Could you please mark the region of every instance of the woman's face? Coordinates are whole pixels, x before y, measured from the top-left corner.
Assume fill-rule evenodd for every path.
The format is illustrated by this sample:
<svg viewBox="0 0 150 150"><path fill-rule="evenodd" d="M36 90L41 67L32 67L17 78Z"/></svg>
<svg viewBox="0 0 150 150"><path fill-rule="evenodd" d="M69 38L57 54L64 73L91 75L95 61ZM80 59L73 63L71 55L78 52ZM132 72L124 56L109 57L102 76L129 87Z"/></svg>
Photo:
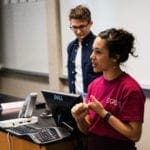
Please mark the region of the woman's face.
<svg viewBox="0 0 150 150"><path fill-rule="evenodd" d="M109 51L107 47L106 46L106 42L105 40L100 38L101 37L97 37L94 42L93 45L93 51L90 57L92 61L92 64L94 72L106 72L113 68L114 67L114 63L116 63L115 59L109 56Z"/></svg>

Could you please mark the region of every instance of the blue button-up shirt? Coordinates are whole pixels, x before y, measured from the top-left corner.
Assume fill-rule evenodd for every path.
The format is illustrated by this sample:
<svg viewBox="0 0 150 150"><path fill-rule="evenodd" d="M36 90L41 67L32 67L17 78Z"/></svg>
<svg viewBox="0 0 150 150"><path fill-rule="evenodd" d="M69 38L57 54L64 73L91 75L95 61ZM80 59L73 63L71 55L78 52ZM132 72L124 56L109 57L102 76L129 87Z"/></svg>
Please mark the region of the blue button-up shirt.
<svg viewBox="0 0 150 150"><path fill-rule="evenodd" d="M83 40L81 44L82 44L82 55L81 53L82 59L81 57L82 67L83 83L80 84L83 84L83 89L86 94L87 90L88 85L92 80L101 75L101 73L94 73L93 70L90 58L90 56L92 52L92 48L93 42L96 37L91 31ZM76 76L75 67L75 60L77 52L78 46L78 39L75 39L69 44L67 49L68 55L68 60L67 64L68 70L68 77L69 91L72 93L76 93L75 84L75 74Z"/></svg>

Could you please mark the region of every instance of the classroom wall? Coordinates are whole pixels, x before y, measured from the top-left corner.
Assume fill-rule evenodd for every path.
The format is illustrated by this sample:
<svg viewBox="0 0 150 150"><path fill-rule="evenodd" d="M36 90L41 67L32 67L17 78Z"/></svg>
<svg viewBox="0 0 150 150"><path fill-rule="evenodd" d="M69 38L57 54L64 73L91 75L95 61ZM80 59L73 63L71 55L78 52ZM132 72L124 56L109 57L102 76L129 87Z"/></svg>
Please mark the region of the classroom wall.
<svg viewBox="0 0 150 150"><path fill-rule="evenodd" d="M2 33L2 22L1 24L2 20L2 4L1 6L2 1L0 1L0 33ZM3 44L2 39L2 34L0 37L0 54L2 52L2 42ZM0 67L1 69L2 60L2 56L0 55Z"/></svg>
<svg viewBox="0 0 150 150"><path fill-rule="evenodd" d="M43 88L49 89L53 89L63 91L68 91L68 89L66 81L61 79L60 78L62 72L62 68L61 57L62 56L61 49L60 29L59 18L59 12L58 14L59 6L59 0L46 0L47 10L47 15L48 31L47 36L48 44L48 53L49 63L48 61L49 67L49 75L46 77L23 74L12 72L4 72L0 71L0 92L8 94L15 96L24 97L29 93L34 91L38 92L39 98L38 96L39 101L42 101L43 99L40 92ZM149 143L150 135L150 128L149 130L150 122L149 116L150 112L150 95L148 90L146 94L147 96L145 107L145 116L143 128L143 133L140 142L137 143L138 149L139 150L149 150L150 148L150 141ZM50 21L53 20L53 22Z"/></svg>
<svg viewBox="0 0 150 150"><path fill-rule="evenodd" d="M27 73L25 74L13 71L0 71L0 92L12 95L14 96L25 97L29 92L34 91L38 93L39 97L39 99L42 99L40 90L41 91L43 88L48 89L58 90L63 91L68 89L65 85L64 87L65 82L64 81L60 79L61 73L61 45L60 37L59 22L59 0L45 0L46 9L47 27L49 27L47 32L48 54L48 67L49 73L46 78L46 76L37 76L36 73L32 75ZM0 51L3 47L2 43L1 46ZM0 37L2 38L2 34ZM0 30L2 29L1 27Z"/></svg>
<svg viewBox="0 0 150 150"><path fill-rule="evenodd" d="M24 74L17 73L11 72L1 72L0 75L0 93L2 93L18 97L23 98L25 98L29 93L33 92L37 92L38 94L37 100L42 102L43 100L43 98L41 94L41 89L49 89L49 78L45 76L44 77L40 76L36 76Z"/></svg>

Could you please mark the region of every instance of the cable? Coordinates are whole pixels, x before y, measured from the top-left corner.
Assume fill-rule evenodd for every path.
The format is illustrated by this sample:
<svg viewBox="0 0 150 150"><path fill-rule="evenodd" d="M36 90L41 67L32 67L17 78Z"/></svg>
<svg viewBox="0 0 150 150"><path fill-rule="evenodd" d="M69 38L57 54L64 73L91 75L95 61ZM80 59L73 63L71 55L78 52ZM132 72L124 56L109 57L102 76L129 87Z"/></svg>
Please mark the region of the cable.
<svg viewBox="0 0 150 150"><path fill-rule="evenodd" d="M11 146L10 135L8 131L7 135L7 139L9 150L12 150Z"/></svg>

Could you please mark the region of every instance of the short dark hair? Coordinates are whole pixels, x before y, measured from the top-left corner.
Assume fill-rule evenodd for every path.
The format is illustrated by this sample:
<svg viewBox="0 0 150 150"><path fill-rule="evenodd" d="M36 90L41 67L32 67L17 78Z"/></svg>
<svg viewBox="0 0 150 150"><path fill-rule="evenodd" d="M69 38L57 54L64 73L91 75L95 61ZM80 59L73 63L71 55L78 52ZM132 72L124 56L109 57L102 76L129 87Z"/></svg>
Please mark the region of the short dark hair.
<svg viewBox="0 0 150 150"><path fill-rule="evenodd" d="M91 21L91 13L89 9L89 8L86 7L82 5L79 5L74 8L70 10L69 19L69 20L73 19L77 19L82 20L89 22Z"/></svg>
<svg viewBox="0 0 150 150"><path fill-rule="evenodd" d="M123 29L110 28L110 29L105 30L99 33L98 36L103 39L106 40L106 47L107 47L109 51L109 55L110 57L114 57L115 58L118 54L119 58L117 59L118 63L122 63L126 61L127 61L127 60L129 56L129 54L130 54L135 57L137 57L138 56L134 55L135 50L134 45L134 41L135 39L132 33L130 33L127 31Z"/></svg>

